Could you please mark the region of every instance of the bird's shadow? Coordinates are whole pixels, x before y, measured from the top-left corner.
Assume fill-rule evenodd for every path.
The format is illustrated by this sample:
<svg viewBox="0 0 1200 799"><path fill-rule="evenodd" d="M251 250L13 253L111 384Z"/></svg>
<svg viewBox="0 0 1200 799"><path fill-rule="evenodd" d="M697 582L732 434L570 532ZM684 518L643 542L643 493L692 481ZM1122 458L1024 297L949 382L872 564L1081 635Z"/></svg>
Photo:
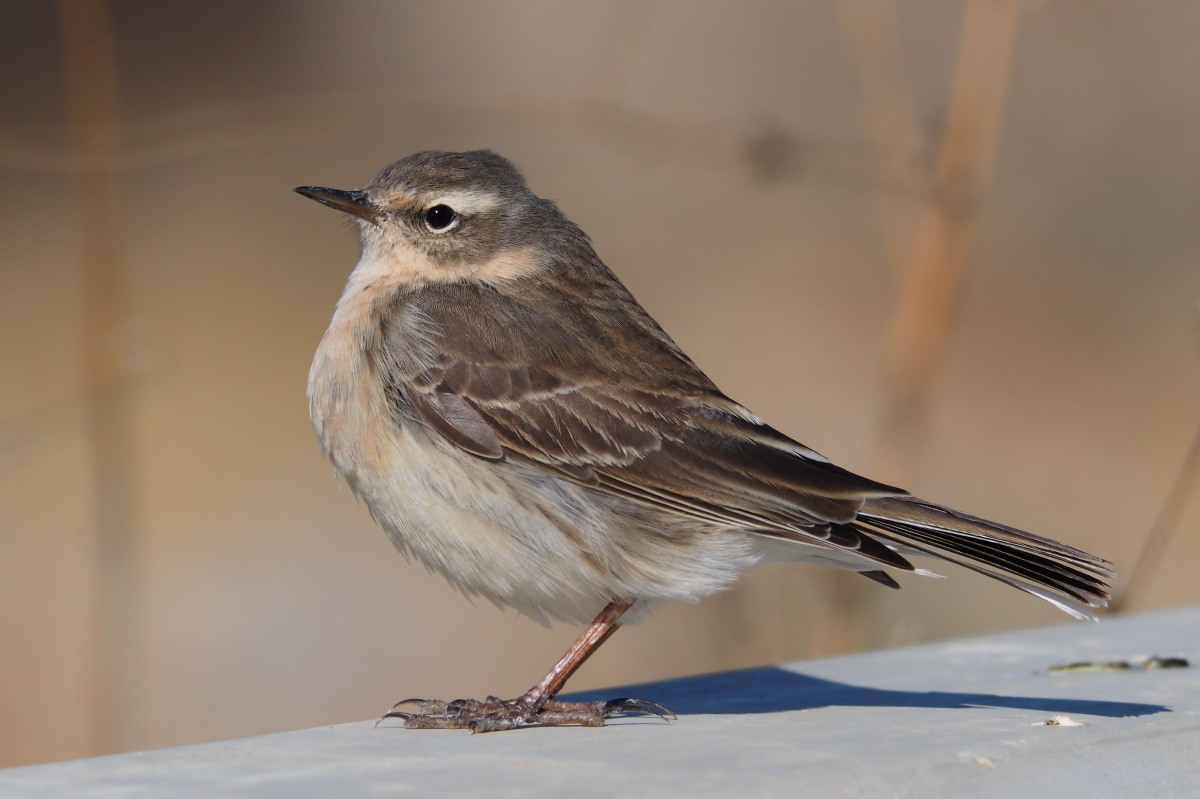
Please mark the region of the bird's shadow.
<svg viewBox="0 0 1200 799"><path fill-rule="evenodd" d="M1162 705L1094 699L1072 699L1053 697L1009 696L981 693L938 691L909 691L880 689L839 682L797 673L778 667L764 667L626 686L620 688L576 693L562 698L573 700L604 700L623 695L657 702L678 714L733 714L768 713L838 706L901 707L956 709L981 708L1002 708L1111 717L1128 717L1170 712L1171 708Z"/></svg>

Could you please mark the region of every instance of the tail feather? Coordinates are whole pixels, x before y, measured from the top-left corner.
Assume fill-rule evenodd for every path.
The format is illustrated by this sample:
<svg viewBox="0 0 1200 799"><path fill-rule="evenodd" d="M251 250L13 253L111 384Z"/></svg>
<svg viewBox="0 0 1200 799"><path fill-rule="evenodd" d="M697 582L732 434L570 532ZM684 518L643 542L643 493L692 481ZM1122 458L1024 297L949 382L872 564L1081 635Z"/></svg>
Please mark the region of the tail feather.
<svg viewBox="0 0 1200 799"><path fill-rule="evenodd" d="M859 574L885 586L894 589L900 589L901 586L884 570L869 570L858 572Z"/></svg>
<svg viewBox="0 0 1200 799"><path fill-rule="evenodd" d="M919 552L961 565L1044 599L1078 618L1096 619L1090 608L1105 607L1109 598L1109 582L1114 575L1107 561L1061 543L910 497L889 497L867 500L853 525L862 532L885 541L904 552Z"/></svg>
<svg viewBox="0 0 1200 799"><path fill-rule="evenodd" d="M889 520L872 520L871 525L863 525L878 536L887 537L889 533L902 540L906 536L914 542L945 550L1009 572L1016 576L1041 584L1051 585L1080 601L1087 601L1087 595L1097 589L1097 579L1040 555L1014 551L1006 547L975 536L965 538L955 531L925 530Z"/></svg>

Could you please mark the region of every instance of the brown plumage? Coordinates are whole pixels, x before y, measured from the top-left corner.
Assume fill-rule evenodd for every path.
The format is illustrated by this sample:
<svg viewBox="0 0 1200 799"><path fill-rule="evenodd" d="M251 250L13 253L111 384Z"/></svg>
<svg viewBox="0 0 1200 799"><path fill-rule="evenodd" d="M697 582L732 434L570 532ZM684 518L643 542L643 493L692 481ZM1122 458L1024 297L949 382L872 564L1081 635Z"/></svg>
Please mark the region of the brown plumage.
<svg viewBox="0 0 1200 799"><path fill-rule="evenodd" d="M752 564L765 559L805 560L856 571L889 587L899 587L884 568L914 572L909 556L924 555L955 562L1039 596L1082 618L1107 600L1108 563L1069 546L934 505L843 469L777 431L720 391L652 319L599 259L586 235L549 202L534 196L512 164L491 152L421 153L386 167L361 193L306 187L297 191L356 217L364 250L315 358L308 388L314 424L325 450L403 553L415 556L461 589L535 616L581 619L602 611L575 649L577 662L554 672L518 701L453 707L425 702L419 714L402 714L409 725L502 729L526 723L595 723L616 712L656 712L650 704L587 711L553 702L551 697L583 658L615 628L622 613L666 599L694 600L723 586Z"/></svg>

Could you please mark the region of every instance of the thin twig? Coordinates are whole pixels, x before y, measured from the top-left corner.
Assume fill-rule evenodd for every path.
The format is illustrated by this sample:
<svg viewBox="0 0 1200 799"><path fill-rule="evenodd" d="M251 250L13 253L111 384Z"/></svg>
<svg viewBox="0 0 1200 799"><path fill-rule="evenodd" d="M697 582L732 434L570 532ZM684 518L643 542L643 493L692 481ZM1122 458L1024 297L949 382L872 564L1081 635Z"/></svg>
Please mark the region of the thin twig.
<svg viewBox="0 0 1200 799"><path fill-rule="evenodd" d="M929 184L927 166L920 157L922 138L907 73L896 10L892 0L841 0L837 5L845 46L855 62L859 80L863 123L869 133L878 180L877 199L892 272L898 282L903 279L911 247L918 203L923 195L914 188ZM866 622L872 590L858 575L847 572L832 572L822 583L823 610L817 615L809 646L810 656L824 656L863 649L869 638ZM911 187L912 192L895 192L897 186Z"/></svg>
<svg viewBox="0 0 1200 799"><path fill-rule="evenodd" d="M909 256L915 220L916 203L924 194L929 172L924 159L924 142L907 74L896 9L893 0L840 0L837 7L844 40L857 68L863 120L869 134L880 180L877 194L884 233L894 274L901 280ZM897 192L895 187L906 187L909 191Z"/></svg>
<svg viewBox="0 0 1200 799"><path fill-rule="evenodd" d="M1020 8L1020 0L974 0L966 6L956 78L932 191L922 212L908 264L901 285L887 343L886 364L887 397L881 433L872 474L886 481L905 483L923 433L930 385L945 345L977 233L983 198L987 189L995 157L1004 111Z"/></svg>
<svg viewBox="0 0 1200 799"><path fill-rule="evenodd" d="M136 526L137 458L134 443L135 418L122 383L122 367L116 345L117 330L126 313L125 291L121 278L122 245L118 173L118 119L115 58L111 15L108 0L59 0L67 100L74 156L84 303L82 313L83 385L93 387L84 409L93 478L95 596L93 607L91 741L95 754L130 746L124 735L138 692L135 665L140 642L139 537Z"/></svg>
<svg viewBox="0 0 1200 799"><path fill-rule="evenodd" d="M888 342L886 411L872 475L903 484L922 431L929 384L944 345L977 230L979 213L994 159L1004 110L1019 10L1019 0L974 0L966 8L955 82L935 175L900 275L901 284ZM903 144L885 141L889 136L917 137L912 102L892 95L908 96L899 76L903 71L895 14L884 0L847 0L842 9L851 49L856 54L863 85L866 123L872 132L881 184L914 183L911 158L905 155ZM819 655L860 648L867 638L862 619L864 598L857 574L839 573L829 577L829 601L811 643L810 654ZM904 221L886 205L880 208L893 257L909 235L899 227Z"/></svg>
<svg viewBox="0 0 1200 799"><path fill-rule="evenodd" d="M1161 508L1143 544L1123 589L1110 603L1109 610L1114 613L1126 611L1149 589L1173 538L1178 531L1185 511L1200 485L1200 427L1198 427L1192 439L1189 451Z"/></svg>

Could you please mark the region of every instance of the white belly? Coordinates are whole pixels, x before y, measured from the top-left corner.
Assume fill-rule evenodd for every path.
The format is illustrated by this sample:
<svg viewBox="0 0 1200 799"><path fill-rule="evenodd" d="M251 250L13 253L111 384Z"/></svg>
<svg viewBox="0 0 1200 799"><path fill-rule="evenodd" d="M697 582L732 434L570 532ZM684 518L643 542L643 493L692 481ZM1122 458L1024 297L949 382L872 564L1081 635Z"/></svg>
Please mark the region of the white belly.
<svg viewBox="0 0 1200 799"><path fill-rule="evenodd" d="M612 598L637 599L640 607L661 599L696 600L726 585L759 557L748 534L719 526L701 530L693 520L633 507L629 501L595 491L511 460L488 461L462 451L417 419L397 423L380 381L362 356L366 295L345 295L316 354L309 377L310 414L324 451L403 554L415 557L467 594L477 594L538 619L557 618L588 622Z"/></svg>

